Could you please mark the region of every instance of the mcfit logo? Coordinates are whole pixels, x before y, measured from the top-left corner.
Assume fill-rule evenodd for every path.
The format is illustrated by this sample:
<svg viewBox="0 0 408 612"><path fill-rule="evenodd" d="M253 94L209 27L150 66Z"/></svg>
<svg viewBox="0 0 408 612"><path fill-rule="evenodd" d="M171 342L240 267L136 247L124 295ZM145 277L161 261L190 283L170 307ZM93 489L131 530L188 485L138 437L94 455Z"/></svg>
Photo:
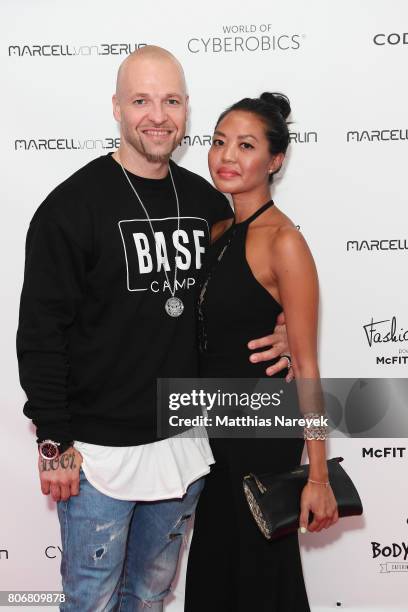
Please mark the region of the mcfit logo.
<svg viewBox="0 0 408 612"><path fill-rule="evenodd" d="M383 459L392 458L405 458L405 454L407 449L406 447L386 447L378 448L368 447L370 448L362 447L362 459L367 457L372 458L385 458Z"/></svg>
<svg viewBox="0 0 408 612"><path fill-rule="evenodd" d="M276 52L295 51L300 49L304 35L295 33L277 32L272 24L266 23L260 24L249 24L239 25L231 24L222 26L222 32L215 36L209 35L193 37L187 41L187 48L189 52L193 54L206 53L223 53L268 52Z"/></svg>
<svg viewBox="0 0 408 612"><path fill-rule="evenodd" d="M32 44L10 45L8 51L8 56L27 57L66 57L89 56L127 55L140 48L148 43L114 43L88 44L76 45L56 43L54 44Z"/></svg>

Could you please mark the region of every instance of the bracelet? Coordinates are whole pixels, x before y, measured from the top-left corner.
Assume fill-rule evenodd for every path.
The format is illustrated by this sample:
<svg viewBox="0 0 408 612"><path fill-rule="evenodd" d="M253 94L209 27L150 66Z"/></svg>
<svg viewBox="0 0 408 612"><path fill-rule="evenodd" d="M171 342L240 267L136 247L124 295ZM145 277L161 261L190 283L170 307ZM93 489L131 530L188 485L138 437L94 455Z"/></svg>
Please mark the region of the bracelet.
<svg viewBox="0 0 408 612"><path fill-rule="evenodd" d="M323 425L313 425L307 426L303 428L303 436L305 440L323 440L327 439L327 432L328 428ZM318 413L308 413L303 416L311 418L320 419L322 415Z"/></svg>
<svg viewBox="0 0 408 612"><path fill-rule="evenodd" d="M326 487L326 489L329 485L330 484L329 481L323 482L316 481L309 478L308 477L308 482L315 483L313 484L325 485Z"/></svg>

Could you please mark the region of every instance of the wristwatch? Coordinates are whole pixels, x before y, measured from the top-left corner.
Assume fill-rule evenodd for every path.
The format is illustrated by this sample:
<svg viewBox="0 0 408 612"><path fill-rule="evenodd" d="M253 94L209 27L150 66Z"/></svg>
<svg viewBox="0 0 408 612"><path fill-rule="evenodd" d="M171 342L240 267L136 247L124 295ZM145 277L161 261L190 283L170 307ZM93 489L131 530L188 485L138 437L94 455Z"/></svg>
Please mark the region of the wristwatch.
<svg viewBox="0 0 408 612"><path fill-rule="evenodd" d="M53 460L57 458L73 445L74 441L64 441L58 442L48 439L41 441L37 440L39 453L42 458L49 461Z"/></svg>

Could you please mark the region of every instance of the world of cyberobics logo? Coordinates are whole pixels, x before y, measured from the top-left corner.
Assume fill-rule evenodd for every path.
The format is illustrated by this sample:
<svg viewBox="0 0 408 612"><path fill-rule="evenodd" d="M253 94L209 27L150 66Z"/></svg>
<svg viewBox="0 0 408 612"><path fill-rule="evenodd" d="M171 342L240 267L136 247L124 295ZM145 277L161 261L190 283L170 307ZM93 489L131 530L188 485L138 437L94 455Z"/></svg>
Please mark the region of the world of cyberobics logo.
<svg viewBox="0 0 408 612"><path fill-rule="evenodd" d="M302 41L305 37L304 35L291 33L277 33L273 25L269 23L263 23L259 24L233 24L223 25L220 32L216 35L206 35L193 37L187 40L187 49L191 54L232 53L275 52L282 52L295 51L300 49Z"/></svg>

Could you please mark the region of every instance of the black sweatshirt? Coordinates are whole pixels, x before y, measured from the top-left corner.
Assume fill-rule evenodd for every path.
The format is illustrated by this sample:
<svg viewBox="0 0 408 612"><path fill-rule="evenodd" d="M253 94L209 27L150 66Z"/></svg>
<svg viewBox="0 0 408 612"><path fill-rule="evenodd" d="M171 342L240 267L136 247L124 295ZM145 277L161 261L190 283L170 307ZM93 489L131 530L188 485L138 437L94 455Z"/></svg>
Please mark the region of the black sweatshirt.
<svg viewBox="0 0 408 612"><path fill-rule="evenodd" d="M155 241L145 214L117 162L109 154L93 160L52 191L35 213L27 234L24 283L21 298L17 346L21 384L27 395L23 413L34 421L39 439L76 440L111 446L128 446L148 443L156 440L156 378L161 377L193 377L197 375L196 318L197 279L204 253L209 244L209 233L212 223L232 215L227 199L201 177L170 162L180 204L180 231L177 233L177 206L170 175L163 179L146 179L128 173L148 212L156 235ZM164 269L173 288L176 246L178 246L176 296L183 300L185 310L179 318L170 317L163 308L170 295Z"/></svg>

